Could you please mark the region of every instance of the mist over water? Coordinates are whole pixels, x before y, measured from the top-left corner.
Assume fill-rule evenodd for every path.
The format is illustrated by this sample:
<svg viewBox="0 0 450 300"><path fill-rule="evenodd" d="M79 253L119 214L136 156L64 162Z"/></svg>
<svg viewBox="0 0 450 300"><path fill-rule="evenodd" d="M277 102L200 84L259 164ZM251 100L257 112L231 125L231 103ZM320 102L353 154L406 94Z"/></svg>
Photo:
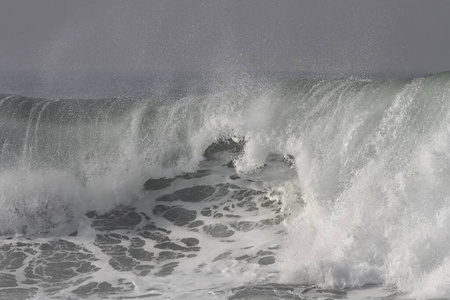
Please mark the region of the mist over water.
<svg viewBox="0 0 450 300"><path fill-rule="evenodd" d="M119 206L142 206L144 183L150 178L171 178L202 169L205 150L217 141L230 139L243 144L243 149L232 157L234 170L240 178L249 179L248 188L258 188L283 206L285 234L276 236L280 245L270 278L284 284L313 284L326 288L356 288L374 284L409 294L413 297L450 297L450 188L447 182L450 175L450 73L441 73L430 77L373 82L357 80L289 80L278 82L242 80L201 92L124 99L82 100L54 100L8 95L0 96L0 226L3 234L32 236L45 234L65 224L83 222L87 212L105 213ZM198 180L197 185L208 185L219 177L211 175ZM221 174L221 164L208 167ZM244 278L257 278L264 282L262 273ZM263 226L257 234L271 231Z"/></svg>

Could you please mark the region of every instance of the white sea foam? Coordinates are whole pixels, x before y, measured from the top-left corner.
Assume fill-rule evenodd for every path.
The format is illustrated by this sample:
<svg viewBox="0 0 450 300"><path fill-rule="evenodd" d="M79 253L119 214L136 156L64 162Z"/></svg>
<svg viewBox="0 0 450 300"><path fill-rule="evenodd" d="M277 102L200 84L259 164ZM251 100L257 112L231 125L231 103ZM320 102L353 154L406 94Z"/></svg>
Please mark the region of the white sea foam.
<svg viewBox="0 0 450 300"><path fill-rule="evenodd" d="M106 211L119 204L138 203L142 184L149 178L171 177L198 169L206 148L219 139L245 140L244 150L233 161L239 175L251 178L271 191L271 197L281 200L292 213L286 222L288 229L276 265L283 283L312 283L331 288L361 287L370 284L381 284L418 297L449 297L450 223L450 189L447 182L450 175L450 74L439 74L431 77L383 82L361 82L346 80L324 81L292 81L265 87L253 86L244 89L231 87L202 96L192 96L177 100L115 100L83 102L33 100L10 98L0 99L1 153L0 157L1 224L5 231L19 231L27 227L37 227L41 230L63 223L90 210ZM271 154L289 158L294 164L291 169L271 168L270 159Z"/></svg>

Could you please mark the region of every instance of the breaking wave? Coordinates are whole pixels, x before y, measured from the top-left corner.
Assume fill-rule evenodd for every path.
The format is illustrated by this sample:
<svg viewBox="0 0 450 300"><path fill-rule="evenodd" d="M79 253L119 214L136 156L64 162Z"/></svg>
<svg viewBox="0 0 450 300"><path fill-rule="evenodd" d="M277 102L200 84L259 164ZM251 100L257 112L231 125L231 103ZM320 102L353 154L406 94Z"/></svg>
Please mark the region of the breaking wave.
<svg viewBox="0 0 450 300"><path fill-rule="evenodd" d="M428 77L377 82L350 80L302 80L268 84L245 84L180 98L161 98L82 100L59 100L39 99L10 95L0 95L0 228L4 234L17 233L36 234L77 219L90 211L104 213L120 205L131 205L139 201L145 182L150 178L170 178L197 170L211 147L227 140L243 148L233 157L233 167L241 177L264 173L258 180L266 181L272 196L280 200L290 213L285 222L287 229L276 263L281 282L309 284L335 288L352 288L375 284L407 292L416 297L450 297L450 289L450 73L443 73ZM273 155L284 157L294 175L271 168L268 159Z"/></svg>

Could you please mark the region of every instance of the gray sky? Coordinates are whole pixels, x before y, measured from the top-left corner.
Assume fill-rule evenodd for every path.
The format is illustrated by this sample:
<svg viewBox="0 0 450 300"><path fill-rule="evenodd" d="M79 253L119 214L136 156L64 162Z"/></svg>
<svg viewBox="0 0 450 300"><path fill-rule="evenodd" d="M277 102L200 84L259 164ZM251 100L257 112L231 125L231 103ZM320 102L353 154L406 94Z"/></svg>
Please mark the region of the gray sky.
<svg viewBox="0 0 450 300"><path fill-rule="evenodd" d="M327 74L395 73L399 74L428 73L450 70L450 1L416 0L339 1L331 0L289 1L285 0L267 1L262 0L222 1L179 0L149 1L83 0L71 1L49 0L0 0L0 73L36 71L47 74L56 74L60 71L82 74L91 70L106 70L126 72L138 72L208 71L235 66L257 71L316 72Z"/></svg>

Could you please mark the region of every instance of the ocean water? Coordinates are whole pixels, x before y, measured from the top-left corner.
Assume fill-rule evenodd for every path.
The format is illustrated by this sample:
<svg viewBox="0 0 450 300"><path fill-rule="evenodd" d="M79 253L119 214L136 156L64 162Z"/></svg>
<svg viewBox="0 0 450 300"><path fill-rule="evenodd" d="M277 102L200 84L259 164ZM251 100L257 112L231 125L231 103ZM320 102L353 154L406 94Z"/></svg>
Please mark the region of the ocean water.
<svg viewBox="0 0 450 300"><path fill-rule="evenodd" d="M0 299L7 299L341 299L447 299L450 294L450 73L443 73L427 77L379 81L347 79L335 80L289 80L278 82L244 80L190 94L80 100L45 99L0 93Z"/></svg>

